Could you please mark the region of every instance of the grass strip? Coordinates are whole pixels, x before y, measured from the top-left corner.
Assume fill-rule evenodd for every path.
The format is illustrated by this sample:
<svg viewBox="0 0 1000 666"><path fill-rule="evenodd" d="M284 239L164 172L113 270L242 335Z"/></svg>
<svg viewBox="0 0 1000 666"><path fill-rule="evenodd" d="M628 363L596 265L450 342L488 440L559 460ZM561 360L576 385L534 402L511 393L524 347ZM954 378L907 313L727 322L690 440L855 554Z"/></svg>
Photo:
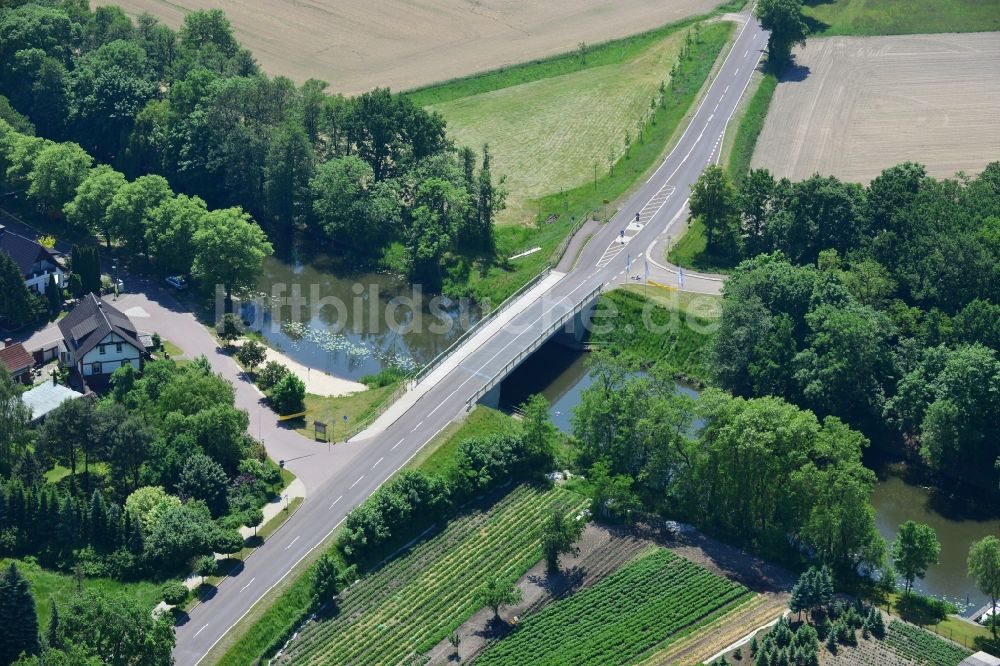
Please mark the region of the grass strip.
<svg viewBox="0 0 1000 666"><path fill-rule="evenodd" d="M574 51L481 72L471 75L435 83L404 92L418 106L429 106L454 100L596 67L624 62L635 58L655 42L672 33L723 13L737 11L745 4L742 0L736 0L724 4L709 13L680 20L641 33L590 45L581 43L581 47Z"/></svg>
<svg viewBox="0 0 1000 666"><path fill-rule="evenodd" d="M903 2L892 2L884 0L826 0L822 2L809 2L802 8L812 33L825 36L840 35L856 35L861 36L956 32L1000 31L1000 14L997 10L997 2L989 0L907 0Z"/></svg>
<svg viewBox="0 0 1000 666"><path fill-rule="evenodd" d="M727 171L734 182L739 183L749 171L752 158L756 143L763 128L767 113L778 82L774 74L767 73L763 78L747 105L739 123L727 165Z"/></svg>

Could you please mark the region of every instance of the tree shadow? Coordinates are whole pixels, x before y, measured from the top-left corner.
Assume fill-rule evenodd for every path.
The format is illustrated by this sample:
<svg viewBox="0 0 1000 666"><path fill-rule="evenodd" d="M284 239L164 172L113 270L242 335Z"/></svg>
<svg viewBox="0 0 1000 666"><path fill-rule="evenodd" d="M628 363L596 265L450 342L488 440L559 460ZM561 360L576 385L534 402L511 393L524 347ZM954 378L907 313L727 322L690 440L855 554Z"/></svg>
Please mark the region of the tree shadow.
<svg viewBox="0 0 1000 666"><path fill-rule="evenodd" d="M199 585L195 590L195 595L198 600L204 603L210 600L216 596L218 592L217 586L206 582Z"/></svg>
<svg viewBox="0 0 1000 666"><path fill-rule="evenodd" d="M510 624L501 618L494 615L485 624L483 629L475 632L474 635L486 640L499 640L507 636L515 630L515 626Z"/></svg>
<svg viewBox="0 0 1000 666"><path fill-rule="evenodd" d="M786 83L801 82L807 79L811 72L809 67L793 61L785 69L779 78L779 82Z"/></svg>

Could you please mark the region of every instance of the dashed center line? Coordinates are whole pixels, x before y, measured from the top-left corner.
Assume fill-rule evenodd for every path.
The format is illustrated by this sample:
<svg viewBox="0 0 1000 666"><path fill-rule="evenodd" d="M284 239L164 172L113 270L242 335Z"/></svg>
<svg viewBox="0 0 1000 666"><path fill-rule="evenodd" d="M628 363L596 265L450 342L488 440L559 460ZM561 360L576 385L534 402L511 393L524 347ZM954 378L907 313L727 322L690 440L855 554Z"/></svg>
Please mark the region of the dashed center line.
<svg viewBox="0 0 1000 666"><path fill-rule="evenodd" d="M423 421L420 421L411 431L411 432L415 432L423 423Z"/></svg>
<svg viewBox="0 0 1000 666"><path fill-rule="evenodd" d="M405 441L405 438L401 438L396 444L392 446L390 450L394 450L401 444Z"/></svg>
<svg viewBox="0 0 1000 666"><path fill-rule="evenodd" d="M328 508L328 509L332 509L342 498L344 496L340 495L336 500L334 500Z"/></svg>
<svg viewBox="0 0 1000 666"><path fill-rule="evenodd" d="M287 550L291 548L294 544L300 537L301 536L297 536L286 546L285 550Z"/></svg>
<svg viewBox="0 0 1000 666"><path fill-rule="evenodd" d="M373 464L371 469L373 469L380 463L384 460L384 457L381 457Z"/></svg>
<svg viewBox="0 0 1000 666"><path fill-rule="evenodd" d="M361 475L349 488L349 489L353 489L364 478L364 475Z"/></svg>
<svg viewBox="0 0 1000 666"><path fill-rule="evenodd" d="M195 633L195 637L197 637L206 627L207 629L208 624L205 624L204 626Z"/></svg>
<svg viewBox="0 0 1000 666"><path fill-rule="evenodd" d="M239 591L245 591L255 580L255 578L253 578Z"/></svg>

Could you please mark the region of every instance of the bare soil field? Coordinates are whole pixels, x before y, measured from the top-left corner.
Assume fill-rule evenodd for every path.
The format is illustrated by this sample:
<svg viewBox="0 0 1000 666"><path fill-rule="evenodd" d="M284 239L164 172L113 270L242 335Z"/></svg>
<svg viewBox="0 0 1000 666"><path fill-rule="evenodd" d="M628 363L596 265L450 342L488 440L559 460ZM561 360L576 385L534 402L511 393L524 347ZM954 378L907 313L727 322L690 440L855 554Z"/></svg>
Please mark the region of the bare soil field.
<svg viewBox="0 0 1000 666"><path fill-rule="evenodd" d="M1000 155L1000 33L970 33L879 37L836 37L810 40L804 48L796 51L797 67L779 83L753 155L752 167L766 167L777 175L800 180L817 172L864 183L878 175L883 168L908 160L925 164L931 176L950 177L960 170L974 174Z"/></svg>
<svg viewBox="0 0 1000 666"><path fill-rule="evenodd" d="M352 94L380 86L401 90L576 49L579 42L595 43L621 37L712 10L721 0L498 0L305 0L96 0L96 4L119 4L133 16L148 11L173 27L179 26L186 11L216 7L225 10L242 44L250 49L268 73L286 75L299 82L311 77L329 81L333 90Z"/></svg>

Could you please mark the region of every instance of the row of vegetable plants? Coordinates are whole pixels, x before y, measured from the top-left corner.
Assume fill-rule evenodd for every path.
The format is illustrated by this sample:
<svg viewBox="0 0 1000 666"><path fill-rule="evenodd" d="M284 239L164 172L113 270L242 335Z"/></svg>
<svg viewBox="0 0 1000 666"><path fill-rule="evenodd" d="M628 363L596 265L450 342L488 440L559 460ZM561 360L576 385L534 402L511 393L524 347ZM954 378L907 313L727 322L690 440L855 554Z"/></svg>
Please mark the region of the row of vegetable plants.
<svg viewBox="0 0 1000 666"><path fill-rule="evenodd" d="M893 620L890 624L884 640L886 644L903 657L928 666L954 666L973 653L961 646L913 625L906 624L898 620Z"/></svg>
<svg viewBox="0 0 1000 666"><path fill-rule="evenodd" d="M663 646L710 620L722 610L751 598L752 593L744 586L716 575L693 563L662 549L658 549L613 573L595 585L549 606L537 614L526 618L516 632L494 645L477 660L478 666L522 666L527 663L543 666L578 666L627 663L654 648Z"/></svg>
<svg viewBox="0 0 1000 666"><path fill-rule="evenodd" d="M438 535L354 585L343 595L334 618L310 623L289 646L282 660L293 663L352 664L356 665L398 663L431 648L478 609L475 599L476 592L489 576L497 574L512 579L517 578L540 558L540 525L553 509L561 506L568 514L578 512L586 503L582 497L562 489L543 490L522 486L488 510L454 520Z"/></svg>

